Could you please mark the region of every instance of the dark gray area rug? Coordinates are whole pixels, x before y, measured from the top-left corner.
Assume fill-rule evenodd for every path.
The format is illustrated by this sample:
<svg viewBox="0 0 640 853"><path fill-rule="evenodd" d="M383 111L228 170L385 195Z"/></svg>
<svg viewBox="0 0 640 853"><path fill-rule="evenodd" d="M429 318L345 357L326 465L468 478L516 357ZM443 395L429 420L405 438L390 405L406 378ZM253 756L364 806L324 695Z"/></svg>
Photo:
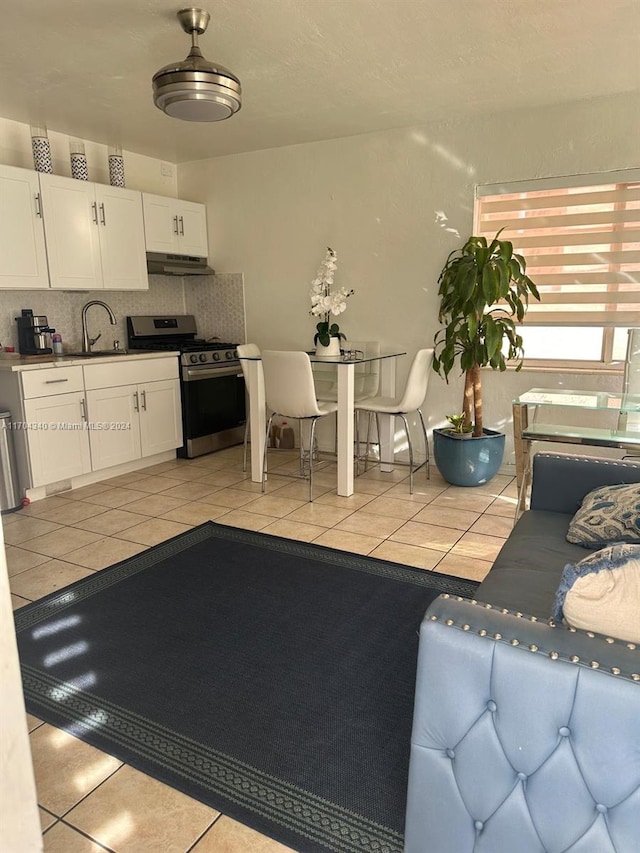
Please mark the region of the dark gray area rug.
<svg viewBox="0 0 640 853"><path fill-rule="evenodd" d="M419 625L430 602L442 592L473 598L477 583L309 544L207 522L203 525L18 610L15 615L27 711L66 730L148 774L295 849L310 853L371 851L401 853Z"/></svg>

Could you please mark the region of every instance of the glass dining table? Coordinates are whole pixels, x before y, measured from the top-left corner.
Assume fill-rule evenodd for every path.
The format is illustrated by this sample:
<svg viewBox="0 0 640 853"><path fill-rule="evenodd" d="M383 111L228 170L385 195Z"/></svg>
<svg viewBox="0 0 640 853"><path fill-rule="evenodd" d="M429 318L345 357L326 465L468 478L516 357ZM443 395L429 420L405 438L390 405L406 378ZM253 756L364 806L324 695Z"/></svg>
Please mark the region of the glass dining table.
<svg viewBox="0 0 640 853"><path fill-rule="evenodd" d="M399 349L387 349L374 356L366 356L360 351L343 352L340 356L322 357L312 352L308 353L312 365L335 366L337 377L337 495L350 497L354 492L354 395L356 367L375 361L380 361L380 396L395 397L397 359L407 353ZM253 482L261 482L266 428L264 389L258 381L258 364L260 357L241 358L248 363L247 375L249 396L251 403L250 433L251 453L251 478ZM394 424L392 418L384 418L381 428L380 445L380 459L393 460L394 444ZM386 462L381 466L383 470L390 470L393 462Z"/></svg>

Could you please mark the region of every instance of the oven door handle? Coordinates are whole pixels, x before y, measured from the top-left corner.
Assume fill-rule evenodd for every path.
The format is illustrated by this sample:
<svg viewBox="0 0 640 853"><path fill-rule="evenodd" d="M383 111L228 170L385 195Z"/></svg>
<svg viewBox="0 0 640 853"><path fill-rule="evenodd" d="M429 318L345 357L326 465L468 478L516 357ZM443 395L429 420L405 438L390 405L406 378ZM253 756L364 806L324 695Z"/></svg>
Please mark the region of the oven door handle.
<svg viewBox="0 0 640 853"><path fill-rule="evenodd" d="M228 366L230 367L204 368L192 368L184 367L182 375L183 381L190 382L208 379L235 375L239 377L243 375L240 367Z"/></svg>

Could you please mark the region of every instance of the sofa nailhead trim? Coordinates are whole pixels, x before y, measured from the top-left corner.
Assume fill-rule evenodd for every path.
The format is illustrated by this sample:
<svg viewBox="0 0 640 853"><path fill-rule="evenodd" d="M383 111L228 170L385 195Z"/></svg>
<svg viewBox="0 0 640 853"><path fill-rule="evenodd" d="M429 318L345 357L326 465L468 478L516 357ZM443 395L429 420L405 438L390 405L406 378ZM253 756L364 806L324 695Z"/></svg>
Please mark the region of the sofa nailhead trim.
<svg viewBox="0 0 640 853"><path fill-rule="evenodd" d="M470 629L470 625L465 623L465 624L462 625L462 629L465 631L469 631Z"/></svg>
<svg viewBox="0 0 640 853"><path fill-rule="evenodd" d="M483 637L487 635L487 633L486 629L480 629L478 633L479 633L479 635Z"/></svg>
<svg viewBox="0 0 640 853"><path fill-rule="evenodd" d="M534 644L530 644L529 646L529 650L533 652L537 652L538 650L538 646Z"/></svg>
<svg viewBox="0 0 640 853"><path fill-rule="evenodd" d="M612 644L616 641L614 639L610 637L606 637L605 640L608 644Z"/></svg>
<svg viewBox="0 0 640 853"><path fill-rule="evenodd" d="M580 661L580 660L579 656L575 655L573 655L570 657L570 661L574 663L576 663Z"/></svg>
<svg viewBox="0 0 640 853"><path fill-rule="evenodd" d="M497 640L503 639L502 638L502 634L498 632L497 632L493 634L493 638Z"/></svg>
<svg viewBox="0 0 640 853"><path fill-rule="evenodd" d="M611 670L612 674L617 675L619 675L621 672L620 668L613 666L615 667L611 667Z"/></svg>
<svg viewBox="0 0 640 853"><path fill-rule="evenodd" d="M517 646L520 644L519 640L514 638L510 642L512 646Z"/></svg>
<svg viewBox="0 0 640 853"><path fill-rule="evenodd" d="M556 651L552 651L549 653L549 657L553 660L557 660L559 657L559 653Z"/></svg>
<svg viewBox="0 0 640 853"><path fill-rule="evenodd" d="M454 624L454 620L452 619L447 619L445 623L447 626L451 626Z"/></svg>
<svg viewBox="0 0 640 853"><path fill-rule="evenodd" d="M629 649L634 650L636 649L636 644L634 643L628 643L627 646Z"/></svg>
<svg viewBox="0 0 640 853"><path fill-rule="evenodd" d="M595 661L591 661L590 666L594 669L598 669L600 666L599 662Z"/></svg>
<svg viewBox="0 0 640 853"><path fill-rule="evenodd" d="M631 676L632 680L636 681L640 681L640 674L636 673L632 673Z"/></svg>

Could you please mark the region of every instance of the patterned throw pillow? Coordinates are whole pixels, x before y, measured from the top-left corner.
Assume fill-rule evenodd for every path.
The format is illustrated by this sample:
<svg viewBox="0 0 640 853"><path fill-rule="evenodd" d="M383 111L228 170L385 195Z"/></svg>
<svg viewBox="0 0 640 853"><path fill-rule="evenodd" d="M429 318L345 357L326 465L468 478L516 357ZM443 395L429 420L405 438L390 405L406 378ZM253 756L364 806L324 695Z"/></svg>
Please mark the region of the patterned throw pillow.
<svg viewBox="0 0 640 853"><path fill-rule="evenodd" d="M629 642L640 643L640 545L618 544L591 554L576 564L566 564L556 596L553 616L558 621L563 620L570 626L610 636Z"/></svg>
<svg viewBox="0 0 640 853"><path fill-rule="evenodd" d="M588 493L583 500L581 507L572 518L566 538L569 542L590 548L596 548L620 542L640 542L640 483L629 485L612 485L599 487Z"/></svg>

